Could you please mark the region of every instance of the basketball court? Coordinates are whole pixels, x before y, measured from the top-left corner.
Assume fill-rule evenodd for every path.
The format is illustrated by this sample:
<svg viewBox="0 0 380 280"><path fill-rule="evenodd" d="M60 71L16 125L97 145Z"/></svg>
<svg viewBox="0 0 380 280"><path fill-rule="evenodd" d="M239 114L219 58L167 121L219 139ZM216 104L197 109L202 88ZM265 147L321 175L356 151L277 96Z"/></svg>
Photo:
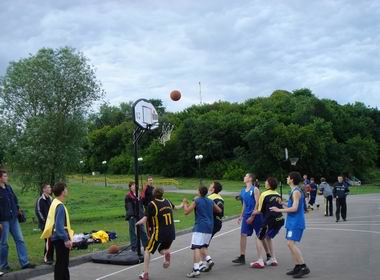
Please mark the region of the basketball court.
<svg viewBox="0 0 380 280"><path fill-rule="evenodd" d="M372 195L348 196L348 222L335 223L335 217L324 217L322 209L316 210L307 215L307 227L300 247L304 255L305 260L311 270L311 274L304 278L317 279L377 279L380 274L380 265L379 261L380 251L380 194ZM275 246L279 263L279 267L268 267L262 270L250 269L248 262L244 267L232 264L231 260L239 254L239 227L234 219L224 223L222 231L213 240L211 244L210 253L216 264L211 272L201 274L200 278L207 279L229 280L234 279L279 279L294 279L284 273L293 266L284 236L284 229L275 240ZM186 279L186 274L192 269L192 253L189 248L191 233L177 237L172 247L172 260L170 268L165 270L161 267L163 259L156 254L152 257L150 279L156 280L173 279ZM138 279L138 274L142 273L142 264L131 266L120 266L86 263L81 265L70 268L71 279L76 280L121 280ZM249 238L246 257L247 262L253 261L256 254L253 238ZM31 279L48 280L53 279L53 274L41 276Z"/></svg>

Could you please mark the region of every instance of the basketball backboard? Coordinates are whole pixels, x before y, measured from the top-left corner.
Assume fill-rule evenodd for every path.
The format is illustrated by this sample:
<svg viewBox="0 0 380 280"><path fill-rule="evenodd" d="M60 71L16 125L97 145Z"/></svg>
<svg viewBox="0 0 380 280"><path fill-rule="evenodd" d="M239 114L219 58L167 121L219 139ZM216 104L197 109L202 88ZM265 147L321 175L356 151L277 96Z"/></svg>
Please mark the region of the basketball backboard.
<svg viewBox="0 0 380 280"><path fill-rule="evenodd" d="M135 124L144 129L148 129L152 130L158 128L159 124L158 119L158 115L156 110L153 105L148 100L144 99L139 99L134 103L132 108L133 110L133 117Z"/></svg>

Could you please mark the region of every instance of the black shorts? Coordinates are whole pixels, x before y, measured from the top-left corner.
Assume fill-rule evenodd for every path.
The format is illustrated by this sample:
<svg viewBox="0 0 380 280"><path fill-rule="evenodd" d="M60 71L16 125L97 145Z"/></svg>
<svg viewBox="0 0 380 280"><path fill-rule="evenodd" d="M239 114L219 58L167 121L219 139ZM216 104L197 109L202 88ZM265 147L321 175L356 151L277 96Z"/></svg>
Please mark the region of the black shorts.
<svg viewBox="0 0 380 280"><path fill-rule="evenodd" d="M214 235L220 231L222 227L222 223L221 222L219 223L214 223L214 229L213 227L212 237L214 237Z"/></svg>
<svg viewBox="0 0 380 280"><path fill-rule="evenodd" d="M153 239L150 239L146 248L146 249L149 253L154 254L158 248L159 253L160 252L163 250L166 250L170 248L173 241L173 240L162 241L158 241Z"/></svg>
<svg viewBox="0 0 380 280"><path fill-rule="evenodd" d="M279 232L284 224L284 220L283 219L278 221L274 220L270 221L271 222L266 223L261 227L259 232L258 237L261 240L265 240L263 239L268 238L273 239Z"/></svg>

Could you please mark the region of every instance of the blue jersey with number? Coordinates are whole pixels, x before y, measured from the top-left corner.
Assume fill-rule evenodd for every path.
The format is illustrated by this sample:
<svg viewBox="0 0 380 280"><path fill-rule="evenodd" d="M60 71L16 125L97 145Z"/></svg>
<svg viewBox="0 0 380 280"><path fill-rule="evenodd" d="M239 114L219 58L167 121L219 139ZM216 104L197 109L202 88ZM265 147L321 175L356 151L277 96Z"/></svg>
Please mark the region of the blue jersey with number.
<svg viewBox="0 0 380 280"><path fill-rule="evenodd" d="M241 200L243 204L245 207L243 215L245 217L249 217L252 213L255 207L256 203L254 193L254 186L251 186L249 190L247 192L245 186L242 190L240 194Z"/></svg>
<svg viewBox="0 0 380 280"><path fill-rule="evenodd" d="M296 212L291 212L287 213L287 215L285 227L286 228L290 230L297 229L305 229L305 216L304 214L305 210L304 199L304 195L302 191L297 187L291 191L291 193L288 202L288 207L292 207L293 203L293 198L294 192L298 191L301 195L299 200L299 204Z"/></svg>

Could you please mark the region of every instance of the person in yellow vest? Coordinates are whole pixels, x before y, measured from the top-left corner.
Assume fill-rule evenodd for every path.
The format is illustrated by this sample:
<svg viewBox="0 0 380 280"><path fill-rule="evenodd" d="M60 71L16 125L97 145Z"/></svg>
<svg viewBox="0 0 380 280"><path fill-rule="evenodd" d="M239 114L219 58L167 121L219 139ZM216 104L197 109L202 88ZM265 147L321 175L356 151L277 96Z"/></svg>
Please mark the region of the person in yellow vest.
<svg viewBox="0 0 380 280"><path fill-rule="evenodd" d="M41 236L41 239L46 239L51 238L56 254L56 261L54 271L54 280L69 280L70 276L68 267L69 265L69 253L72 247L72 242L74 233L71 228L69 215L67 210L63 203L65 198L68 194L67 184L60 182L54 185L53 190L55 197L50 207L44 230Z"/></svg>

